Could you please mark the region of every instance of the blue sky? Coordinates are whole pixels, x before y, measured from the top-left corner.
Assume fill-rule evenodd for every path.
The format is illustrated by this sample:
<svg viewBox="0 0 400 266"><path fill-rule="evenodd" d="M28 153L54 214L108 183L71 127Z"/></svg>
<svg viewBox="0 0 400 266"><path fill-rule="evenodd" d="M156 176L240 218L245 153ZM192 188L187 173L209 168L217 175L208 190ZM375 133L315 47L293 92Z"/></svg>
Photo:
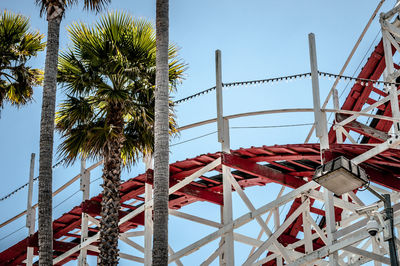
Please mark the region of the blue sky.
<svg viewBox="0 0 400 266"><path fill-rule="evenodd" d="M282 1L260 0L243 1L231 0L204 0L200 1L186 0L172 0L170 4L170 40L180 47L180 55L188 65L185 79L174 97L179 99L213 86L215 82L214 51L219 48L222 52L223 82L259 79L309 72L308 33L314 32L316 36L319 70L328 72L338 73L379 0L341 0L335 1L315 0ZM0 197L28 181L30 154L39 152L39 134L40 110L42 89L38 87L34 92L34 102L18 110L7 105L1 112L0 125L0 162L1 176ZM224 90L224 115L260 110L302 107L312 107L311 80L302 80L289 83L251 87L236 87ZM293 127L269 129L236 129L231 131L231 148L303 142L310 127ZM180 126L216 117L215 94L213 92L177 106L177 119ZM187 159L203 153L219 151L220 146L215 133L206 137L171 147L171 162ZM231 122L231 126L265 126L304 123L313 123L313 114L289 114L240 119ZM39 17L39 10L32 0L1 0L0 7L31 17L31 27L46 35L47 27L45 19ZM125 10L134 16L146 18L154 22L155 10L155 1L123 0L113 0L109 10ZM380 38L375 39L380 29L376 17L345 74L358 74L357 67L369 57L368 49L376 45ZM77 20L91 24L96 20L96 15L86 12L75 6L67 10L61 26L61 49L68 47L69 40L66 27ZM26 189L0 203L0 222L8 219L26 208ZM171 218L171 230L172 246L176 250L196 239L196 233L189 237L183 237L184 231L193 232L190 227L184 227L181 221ZM80 202L80 193L67 200L70 195L79 189L77 183L55 199L54 205L63 203L54 210L54 219ZM78 173L79 164L68 168L58 167L54 172L54 189ZM256 199L257 205L271 200L271 194L277 194L276 187L268 187L248 189L250 197ZM172 140L172 144L216 131L216 124L181 132L180 137ZM27 233L25 228L0 242L0 251L22 239ZM198 204L182 211L197 212L217 221L218 210L207 212L205 204ZM184 264L192 265L205 258L212 249L200 251L184 259ZM0 230L0 239L25 224L25 220L21 219L15 223ZM325 98L333 82L329 80L321 80L321 98ZM36 68L44 68L44 52L30 62ZM122 179L128 179L143 171L143 167L140 163L129 173L125 173ZM387 0L380 11L388 11L394 4L395 0ZM100 192L99 180L93 183L91 196ZM100 176L100 170L92 173L92 181ZM64 97L60 87L57 98L59 103ZM339 92L345 90L346 82L338 85ZM241 214L246 209L239 207L234 216ZM55 148L59 142L59 136L56 136ZM239 245L238 250L248 249ZM205 228L200 233L211 231ZM38 198L35 191L34 202ZM311 142L317 142L314 136ZM121 266L127 263L121 260ZM241 205L235 197L236 204Z"/></svg>

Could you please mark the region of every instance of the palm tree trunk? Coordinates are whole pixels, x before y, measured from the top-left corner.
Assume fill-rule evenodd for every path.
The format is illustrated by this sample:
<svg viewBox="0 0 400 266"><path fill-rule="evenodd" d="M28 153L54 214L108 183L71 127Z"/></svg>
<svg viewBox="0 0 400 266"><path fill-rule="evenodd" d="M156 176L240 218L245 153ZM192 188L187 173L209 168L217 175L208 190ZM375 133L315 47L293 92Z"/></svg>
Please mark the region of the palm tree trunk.
<svg viewBox="0 0 400 266"><path fill-rule="evenodd" d="M169 0L157 0L156 5L156 79L155 106L155 142L154 165L154 214L153 237L153 245L152 264L158 266L168 265L168 207L169 173L169 124L168 120L169 110L168 102L169 98L169 83L168 74L169 70L168 59L169 31Z"/></svg>
<svg viewBox="0 0 400 266"><path fill-rule="evenodd" d="M39 208L38 221L39 233L38 231L39 245L39 265L52 265L53 255L53 242L52 219L52 166L53 148L54 126L56 91L57 67L58 61L59 39L61 17L56 18L48 21L48 33L44 80L41 120L40 135L39 179L39 198L38 202Z"/></svg>
<svg viewBox="0 0 400 266"><path fill-rule="evenodd" d="M99 265L106 266L118 265L118 247L119 229L118 224L119 220L120 198L120 186L121 166L122 162L121 155L121 150L123 143L123 122L124 124L122 113L120 112L121 108L117 106L115 107L109 120L109 125L113 125L113 130L118 137L112 138L108 142L104 152L103 183L103 189L101 207L100 238L99 251L100 249L99 260L100 258Z"/></svg>

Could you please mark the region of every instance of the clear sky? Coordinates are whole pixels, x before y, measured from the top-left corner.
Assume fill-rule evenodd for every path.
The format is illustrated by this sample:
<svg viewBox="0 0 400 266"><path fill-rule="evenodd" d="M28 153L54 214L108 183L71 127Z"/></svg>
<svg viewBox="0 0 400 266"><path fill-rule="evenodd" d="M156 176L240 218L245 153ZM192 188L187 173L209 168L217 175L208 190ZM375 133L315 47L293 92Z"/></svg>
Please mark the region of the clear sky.
<svg viewBox="0 0 400 266"><path fill-rule="evenodd" d="M379 0L306 0L288 1L254 0L247 1L227 0L204 0L200 1L186 0L170 0L170 40L181 48L180 55L188 65L186 77L174 97L179 99L213 86L215 82L214 54L216 49L222 50L223 82L259 79L309 72L308 33L314 32L316 36L319 70L338 74ZM28 181L30 153L39 153L39 125L42 88L37 87L34 92L34 102L18 110L7 105L1 110L0 125L0 161L1 177L0 197ZM302 80L289 83L251 87L236 87L224 90L224 115L260 110L302 107L312 107L311 80ZM231 129L231 148L292 143L303 143L310 127L301 127L254 129ZM177 106L177 119L180 126L216 117L215 93L211 93ZM219 150L216 133L202 138L171 147L171 162L193 157L200 154ZM292 114L240 119L231 122L231 126L270 126L313 122L313 114ZM32 0L0 0L0 10L7 9L30 17L32 28L46 35L47 29L45 18L39 18L39 10ZM376 17L345 74L352 75L359 72L358 66L369 57L370 51L380 40L378 19ZM155 1L125 0L113 0L109 10L124 10L137 17L142 17L154 22L155 12ZM171 218L171 246L177 250L199 238L199 233L212 232L206 228L196 232L175 218ZM76 21L92 24L98 15L86 12L75 6L67 10L61 26L61 49L68 47L69 41L66 27ZM27 188L8 199L0 203L0 223L26 209ZM64 200L79 189L79 183L55 198L55 203L54 218L58 217L79 203L81 194L77 193L72 199ZM246 190L259 207L277 193L277 186L269 185L265 187ZM68 168L61 166L54 170L54 189L79 173L79 164ZM180 137L172 140L172 144L188 140L215 131L217 126L213 124L180 133ZM198 204L181 210L196 213L217 221L218 209L205 209L205 204ZM28 230L23 229L0 241L0 251L26 237ZM210 254L212 248L201 250L182 260L185 265L195 265ZM24 225L24 218L0 230L0 239ZM321 98L325 98L333 82L329 80L321 80ZM129 179L144 170L140 162L130 173L124 173L123 179ZM44 68L44 52L30 62L37 68ZM380 11L387 11L394 5L395 0L387 0ZM92 195L97 195L100 190L98 180L92 184ZM249 250L247 246L237 245L238 256ZM59 88L57 102L63 100L63 90ZM92 173L92 181L100 177L100 170ZM341 82L338 88L340 92L346 88L346 83ZM239 206L236 216L247 210ZM132 265L122 259L120 265ZM55 149L60 141L56 134ZM130 252L126 247L122 246L123 252ZM235 197L235 204L242 206ZM37 201L36 191L33 202ZM311 142L317 142L314 136Z"/></svg>

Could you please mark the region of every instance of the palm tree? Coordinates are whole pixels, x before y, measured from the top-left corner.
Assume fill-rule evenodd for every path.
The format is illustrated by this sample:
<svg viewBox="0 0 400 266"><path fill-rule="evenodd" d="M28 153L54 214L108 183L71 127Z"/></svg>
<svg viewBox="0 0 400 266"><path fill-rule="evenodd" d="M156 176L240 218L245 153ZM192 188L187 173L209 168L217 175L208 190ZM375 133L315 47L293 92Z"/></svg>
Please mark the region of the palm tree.
<svg viewBox="0 0 400 266"><path fill-rule="evenodd" d="M42 72L38 69L34 69L27 66L27 62L31 57L36 56L38 52L44 50L45 44L42 40L44 36L36 32L29 31L29 19L21 15L10 12L5 10L0 16L0 108L4 108L4 102L8 102L12 105L18 106L26 104L32 99L33 87L41 84L42 78Z"/></svg>
<svg viewBox="0 0 400 266"><path fill-rule="evenodd" d="M168 56L169 34L169 0L156 0L156 25L157 43L156 76L156 87L155 126L155 143L154 166L154 214L153 237L153 244L152 265L168 265L168 226L169 172L169 147L168 124L168 101L169 97L168 82Z"/></svg>
<svg viewBox="0 0 400 266"><path fill-rule="evenodd" d="M42 16L45 12L48 23L47 45L44 76L40 134L39 174L38 227L39 249L39 265L52 265L53 256L52 215L52 166L55 110L57 69L59 46L60 24L63 17L65 9L73 4L80 2L79 0L35 0L36 4L40 6ZM90 10L100 11L110 0L83 0L84 8Z"/></svg>
<svg viewBox="0 0 400 266"><path fill-rule="evenodd" d="M62 103L56 117L56 128L62 133L63 141L59 148L60 154L69 163L78 158L102 159L104 163L102 176L103 186L100 231L100 265L118 265L118 211L120 207L120 197L119 193L121 170L122 166L130 166L135 162L139 153L152 152L154 140L154 92L155 84L156 46L154 30L151 23L139 19L135 19L125 13L111 13L103 17L92 28L82 24L74 24L69 30L73 44L70 50L60 55L59 72L58 80L66 88L67 100ZM169 46L169 68L168 83L173 89L182 75L184 66L177 57L177 47ZM169 111L169 127L174 131L174 121L171 107Z"/></svg>

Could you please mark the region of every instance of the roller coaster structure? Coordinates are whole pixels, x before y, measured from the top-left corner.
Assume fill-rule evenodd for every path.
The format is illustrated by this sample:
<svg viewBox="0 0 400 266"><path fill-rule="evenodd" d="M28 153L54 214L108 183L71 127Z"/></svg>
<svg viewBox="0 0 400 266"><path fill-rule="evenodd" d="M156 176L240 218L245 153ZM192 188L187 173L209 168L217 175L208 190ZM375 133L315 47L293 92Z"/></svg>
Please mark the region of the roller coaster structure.
<svg viewBox="0 0 400 266"><path fill-rule="evenodd" d="M358 265L373 261L374 265L390 264L389 251L382 225L375 236L368 235L366 223L372 218L383 213L383 202L378 199L375 209L360 214L360 210L366 205L356 194L365 192L352 191L339 197L315 183L312 178L316 167L333 158L343 156L365 169L371 181L369 186L378 192L390 194L393 208L394 226L400 231L400 116L398 99L400 78L400 66L393 62L394 53L400 52L400 5L396 5L393 9L380 15L382 38L358 75L343 105L339 107L336 85L342 75L347 63L338 75L329 74L337 79L322 107L319 92L319 77L328 74L318 71L314 35L309 34L311 74L313 90L313 108L270 110L227 116L223 115L222 98L221 53L216 51L216 74L217 118L179 128L183 130L211 123L218 123L218 140L221 144L221 152L205 154L170 164L170 215L213 228L213 232L177 251L170 249L169 262L182 266L181 258L190 254L214 241L219 240L219 245L200 265L206 265L219 260L220 265ZM90 172L103 164L99 162L87 168L82 160L80 173L54 192L53 197L74 182L80 180L83 194L82 203L53 222L54 248L54 264L61 265L76 259L79 265L87 265L87 256L96 256L99 227L101 194L89 199L90 183ZM152 187L153 175L151 158L145 158L146 172L123 183L121 188L120 239L143 256L120 253L120 258L151 266L152 226ZM314 112L315 122L305 143L245 148L230 150L229 121L239 117L295 112ZM33 162L32 158L27 210L3 223L1 227L25 216L30 236L0 253L0 265L32 265L38 250L38 238L35 232L35 210L37 205L32 206ZM257 208L243 190L248 187L264 186L270 183L279 184L281 188L276 199ZM199 201L220 206L221 214L217 221L179 211L182 207ZM234 220L233 215L232 193L237 193L249 211ZM234 261L234 241L251 246L251 253L240 261ZM260 233L257 238L239 233L238 229L249 223L259 224ZM292 204L284 220L280 221L279 211L287 203ZM335 116L334 125L328 130L326 114L332 112ZM321 143L317 144L307 143L314 129ZM356 120L364 115L373 119L367 125ZM352 131L362 135L361 141L357 142L351 135ZM334 109L326 109L330 96L333 96ZM143 237L143 246L136 242L137 237ZM314 214L325 217L317 223ZM395 236L396 246L400 249L400 240ZM372 98L372 92L380 96L378 100ZM273 218L273 229L268 225ZM206 174L217 171L217 175ZM381 2L370 21L376 14Z"/></svg>

